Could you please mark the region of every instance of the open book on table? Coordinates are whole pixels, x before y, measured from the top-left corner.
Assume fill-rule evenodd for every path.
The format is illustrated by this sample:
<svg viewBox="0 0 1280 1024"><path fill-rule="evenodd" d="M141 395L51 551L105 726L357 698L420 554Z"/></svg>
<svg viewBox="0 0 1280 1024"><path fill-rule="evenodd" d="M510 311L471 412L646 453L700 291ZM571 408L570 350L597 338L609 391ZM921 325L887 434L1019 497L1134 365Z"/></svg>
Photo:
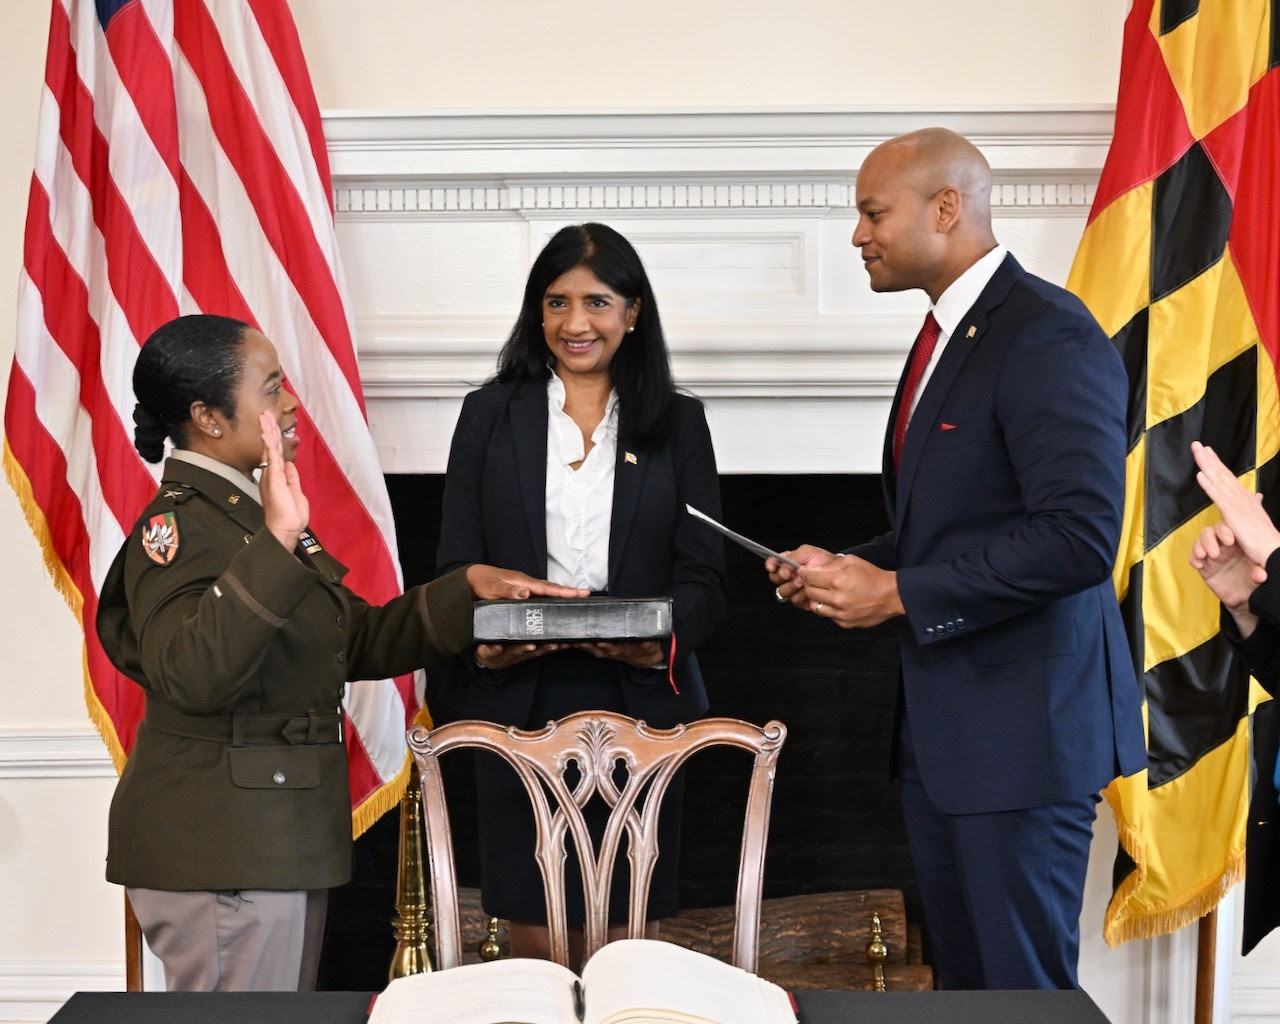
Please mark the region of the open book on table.
<svg viewBox="0 0 1280 1024"><path fill-rule="evenodd" d="M530 959L500 960L394 979L377 999L368 1024L746 1024L797 1024L790 996L775 984L708 956L664 941L625 939L606 944L585 965L580 978L555 962Z"/></svg>

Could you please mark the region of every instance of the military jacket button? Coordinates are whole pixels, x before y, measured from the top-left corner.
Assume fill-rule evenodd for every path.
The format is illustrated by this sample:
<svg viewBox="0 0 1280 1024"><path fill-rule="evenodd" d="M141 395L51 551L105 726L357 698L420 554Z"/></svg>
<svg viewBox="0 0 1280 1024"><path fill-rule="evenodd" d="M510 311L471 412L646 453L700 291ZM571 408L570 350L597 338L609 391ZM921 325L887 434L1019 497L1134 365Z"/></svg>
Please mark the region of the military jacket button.
<svg viewBox="0 0 1280 1024"><path fill-rule="evenodd" d="M934 627L925 627L925 634L928 636L934 636Z"/></svg>
<svg viewBox="0 0 1280 1024"><path fill-rule="evenodd" d="M286 780L286 776L283 771L277 770L273 776L273 781L278 785L282 785Z"/></svg>
<svg viewBox="0 0 1280 1024"><path fill-rule="evenodd" d="M338 615L335 620L336 625L341 628L345 625L345 619L343 615Z"/></svg>
<svg viewBox="0 0 1280 1024"><path fill-rule="evenodd" d="M336 659L339 664L343 664L346 660L346 656L345 652L339 652Z"/></svg>

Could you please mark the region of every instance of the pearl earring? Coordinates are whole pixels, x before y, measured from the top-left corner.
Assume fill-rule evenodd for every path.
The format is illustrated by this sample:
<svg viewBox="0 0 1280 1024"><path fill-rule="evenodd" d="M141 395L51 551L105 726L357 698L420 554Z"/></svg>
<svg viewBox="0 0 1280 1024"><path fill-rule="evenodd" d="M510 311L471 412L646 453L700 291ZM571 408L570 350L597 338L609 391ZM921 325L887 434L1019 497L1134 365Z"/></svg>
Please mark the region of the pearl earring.
<svg viewBox="0 0 1280 1024"><path fill-rule="evenodd" d="M221 436L221 429L216 427L211 430L213 436L217 437Z"/></svg>
<svg viewBox="0 0 1280 1024"><path fill-rule="evenodd" d="M629 334L635 332L635 328L634 325L627 328L627 332L625 332Z"/></svg>

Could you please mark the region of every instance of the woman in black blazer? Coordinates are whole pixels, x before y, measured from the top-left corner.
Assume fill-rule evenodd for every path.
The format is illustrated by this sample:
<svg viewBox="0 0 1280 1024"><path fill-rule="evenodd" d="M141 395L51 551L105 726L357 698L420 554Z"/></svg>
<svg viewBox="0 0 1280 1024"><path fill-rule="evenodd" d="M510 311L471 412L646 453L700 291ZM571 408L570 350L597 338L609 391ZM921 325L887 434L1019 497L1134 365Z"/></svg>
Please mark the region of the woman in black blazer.
<svg viewBox="0 0 1280 1024"><path fill-rule="evenodd" d="M711 440L700 401L676 392L655 299L640 259L627 240L606 225L586 224L563 228L551 239L532 265L520 313L490 382L466 397L453 438L445 488L437 567L440 574L479 560L615 596L672 596L674 633L670 642L481 645L451 673L452 702L466 714L528 729L584 709L621 711L661 728L689 721L706 712L707 698L694 651L712 634L724 611L722 550L718 536L685 512L686 503L719 517L719 486ZM511 769L492 758L477 757L483 906L488 914L511 921L512 955L546 956L549 948L541 878L533 859L534 828L527 797ZM649 917L654 920L675 914L680 794L675 784L667 795L660 828L660 856L650 894ZM625 923L627 870L621 851L610 902L611 924ZM576 856L569 855L567 879L571 924L583 921Z"/></svg>
<svg viewBox="0 0 1280 1024"><path fill-rule="evenodd" d="M1280 532L1262 507L1258 495L1248 492L1213 450L1195 441L1191 447L1199 469L1197 480L1223 516L1219 522L1203 529L1193 546L1190 561L1222 604L1221 630L1252 675L1274 698L1280 690ZM1254 714L1253 751L1256 772L1247 827L1245 900L1242 949L1244 955L1280 923L1280 808L1276 792L1280 787L1280 712L1274 699L1259 706Z"/></svg>

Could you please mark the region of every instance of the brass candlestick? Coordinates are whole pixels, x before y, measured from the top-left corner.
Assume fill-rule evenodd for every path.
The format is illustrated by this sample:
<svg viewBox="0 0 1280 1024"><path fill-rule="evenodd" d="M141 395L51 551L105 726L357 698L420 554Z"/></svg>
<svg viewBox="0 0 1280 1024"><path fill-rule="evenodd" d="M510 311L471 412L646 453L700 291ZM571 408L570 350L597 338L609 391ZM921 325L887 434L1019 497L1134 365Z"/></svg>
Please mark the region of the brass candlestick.
<svg viewBox="0 0 1280 1024"><path fill-rule="evenodd" d="M401 802L396 903L398 912L392 924L397 943L389 971L390 980L412 974L430 972L432 968L428 945L429 921L423 866L423 828L420 781L416 763L411 763L409 781Z"/></svg>

